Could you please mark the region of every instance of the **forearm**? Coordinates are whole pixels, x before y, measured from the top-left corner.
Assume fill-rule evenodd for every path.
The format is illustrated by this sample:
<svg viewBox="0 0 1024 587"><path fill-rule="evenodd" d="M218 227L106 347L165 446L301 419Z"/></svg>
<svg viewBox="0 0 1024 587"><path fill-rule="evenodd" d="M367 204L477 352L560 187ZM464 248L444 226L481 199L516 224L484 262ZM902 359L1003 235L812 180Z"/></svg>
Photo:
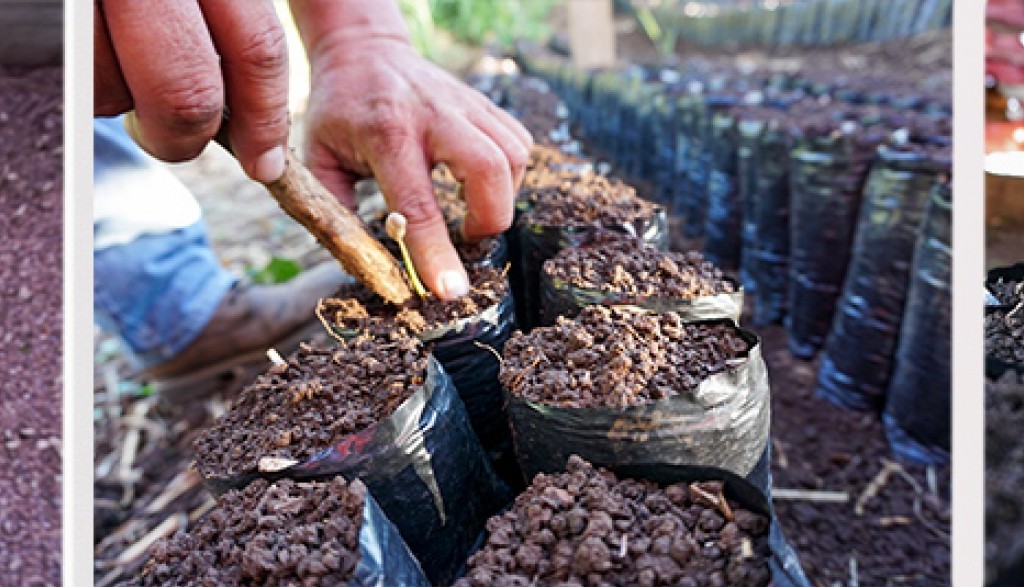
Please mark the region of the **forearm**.
<svg viewBox="0 0 1024 587"><path fill-rule="evenodd" d="M395 0L289 0L290 7L311 64L315 67L321 56L347 44L355 42L364 42L370 39L387 39L405 43L409 42L408 30Z"/></svg>

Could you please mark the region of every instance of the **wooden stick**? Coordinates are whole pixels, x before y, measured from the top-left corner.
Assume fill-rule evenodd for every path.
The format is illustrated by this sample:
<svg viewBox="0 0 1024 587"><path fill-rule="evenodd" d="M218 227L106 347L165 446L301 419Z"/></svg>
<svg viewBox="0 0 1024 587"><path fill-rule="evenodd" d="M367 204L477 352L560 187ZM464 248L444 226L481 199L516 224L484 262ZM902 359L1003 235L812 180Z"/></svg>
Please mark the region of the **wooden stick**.
<svg viewBox="0 0 1024 587"><path fill-rule="evenodd" d="M341 264L348 273L389 302L396 304L402 304L411 298L412 294L394 257L385 249L381 243L369 235L362 222L322 185L295 155L289 151L286 158L285 172L279 180L265 185L284 210L313 234L316 238Z"/></svg>
<svg viewBox="0 0 1024 587"><path fill-rule="evenodd" d="M264 185L286 213L305 227L340 263L347 272L387 301L396 304L402 304L411 298L412 294L395 259L380 242L369 235L363 222L334 196L290 150L286 148L286 165L282 178ZM220 130L215 137L216 142L234 155L228 135L228 114L224 115Z"/></svg>

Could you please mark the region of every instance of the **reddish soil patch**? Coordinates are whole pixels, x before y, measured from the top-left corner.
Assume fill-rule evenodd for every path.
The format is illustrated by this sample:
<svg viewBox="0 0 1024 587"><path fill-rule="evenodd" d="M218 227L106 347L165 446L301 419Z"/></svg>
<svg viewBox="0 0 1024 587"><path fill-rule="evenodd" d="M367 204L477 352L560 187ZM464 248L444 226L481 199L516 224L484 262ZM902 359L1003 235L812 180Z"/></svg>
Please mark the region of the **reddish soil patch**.
<svg viewBox="0 0 1024 587"><path fill-rule="evenodd" d="M576 175L575 181L562 183L557 189L538 194L532 208L523 219L524 224L531 225L575 227L593 225L615 226L652 218L660 208L656 204L638 197L634 188L618 180L595 174Z"/></svg>
<svg viewBox="0 0 1024 587"><path fill-rule="evenodd" d="M0 585L59 585L61 581L61 481L62 312L63 118L63 68L49 68L17 73L0 69L0 346L4 351L3 375L0 379L0 461L6 463L0 472Z"/></svg>

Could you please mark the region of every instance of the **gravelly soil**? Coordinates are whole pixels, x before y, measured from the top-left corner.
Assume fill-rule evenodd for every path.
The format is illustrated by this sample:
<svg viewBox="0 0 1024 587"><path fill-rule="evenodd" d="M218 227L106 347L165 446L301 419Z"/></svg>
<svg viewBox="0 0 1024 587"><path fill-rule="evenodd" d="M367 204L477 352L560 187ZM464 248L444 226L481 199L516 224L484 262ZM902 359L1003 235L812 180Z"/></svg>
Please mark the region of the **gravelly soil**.
<svg viewBox="0 0 1024 587"><path fill-rule="evenodd" d="M769 584L770 573L765 556L768 549L768 519L725 500L720 482L678 483L660 489L655 483L621 479L572 455L564 474L537 475L528 489L518 497L510 510L487 521L487 544L469 559L467 574L455 587L488 587L495 584L528 586L533 584L677 586L684 587L761 587Z"/></svg>
<svg viewBox="0 0 1024 587"><path fill-rule="evenodd" d="M735 291L733 284L725 279L725 274L694 250L686 253L663 252L641 240L617 233L606 233L596 237L584 246L566 248L553 258L545 261L543 268L545 274L575 287L638 296L655 296L669 298L690 299Z"/></svg>
<svg viewBox="0 0 1024 587"><path fill-rule="evenodd" d="M259 479L242 490L229 492L220 498L215 509L199 523L192 532L161 541L154 545L151 558L137 584L149 587L207 585L295 585L340 586L347 585L359 561L359 538L366 489L361 481L347 482L340 476L329 481L300 483L286 479L272 484Z"/></svg>
<svg viewBox="0 0 1024 587"><path fill-rule="evenodd" d="M61 528L62 273L63 117L63 68L49 68L17 73L0 69L0 350L4 357L0 380L0 461L4 462L0 476L0 585L60 585Z"/></svg>
<svg viewBox="0 0 1024 587"><path fill-rule="evenodd" d="M731 323L686 324L675 312L661 314L623 307L588 306L574 320L560 317L554 325L535 329L528 334L515 332L504 348L500 379L512 395L549 405L565 407L627 407L682 394L692 390L706 377L725 370L729 361L743 355L751 346Z"/></svg>
<svg viewBox="0 0 1024 587"><path fill-rule="evenodd" d="M392 306L360 284L343 287L334 296L323 300L320 309L320 314L328 324L343 330L382 335L401 329L411 335L416 335L461 319L474 316L498 303L507 294L508 284L504 271L491 268L468 268L471 290L469 294L457 300L443 301L431 296L425 299L414 298L403 307Z"/></svg>
<svg viewBox="0 0 1024 587"><path fill-rule="evenodd" d="M201 434L194 446L197 467L205 476L224 477L256 471L259 462L264 456L302 461L344 437L362 430L388 416L407 398L421 389L426 376L427 353L415 339L395 336L388 342L362 337L324 347L303 344L284 364L275 366L244 389L230 411L214 425Z"/></svg>

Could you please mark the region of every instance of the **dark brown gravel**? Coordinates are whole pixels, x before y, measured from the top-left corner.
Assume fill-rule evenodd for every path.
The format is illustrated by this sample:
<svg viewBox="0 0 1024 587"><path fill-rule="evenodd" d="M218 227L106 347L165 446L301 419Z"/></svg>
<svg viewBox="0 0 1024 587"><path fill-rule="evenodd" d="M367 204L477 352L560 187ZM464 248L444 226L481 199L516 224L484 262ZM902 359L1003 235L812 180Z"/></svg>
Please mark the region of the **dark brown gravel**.
<svg viewBox="0 0 1024 587"><path fill-rule="evenodd" d="M637 196L635 189L619 180L592 173L577 175L576 181L562 183L557 188L538 194L532 208L526 215L524 222L533 225L578 227L592 225L615 225L653 218L659 206Z"/></svg>
<svg viewBox="0 0 1024 587"><path fill-rule="evenodd" d="M401 307L388 304L381 298L360 284L343 287L334 297L324 299L320 307L320 314L328 324L342 330L362 332L374 336L386 336L391 333L400 332L407 335L417 335L460 319L476 316L499 302L508 292L508 281L503 270L488 268L469 268L468 272L472 289L469 294L453 301L443 301L431 296L425 299L414 298Z"/></svg>
<svg viewBox="0 0 1024 587"><path fill-rule="evenodd" d="M415 339L394 335L387 340L358 337L334 347L304 344L287 361L287 366L275 366L243 390L231 409L210 428L199 436L194 444L196 466L204 476L223 477L256 471L261 457L275 457L302 461L349 435L360 431L387 417L409 397L421 389L426 376L428 353Z"/></svg>
<svg viewBox="0 0 1024 587"><path fill-rule="evenodd" d="M61 584L61 444L62 350L63 112L63 68L46 68L16 73L0 68L0 348L4 356L0 374L0 540L0 585L56 586Z"/></svg>
<svg viewBox="0 0 1024 587"><path fill-rule="evenodd" d="M1024 283L1006 281L989 286L996 298L1010 309L996 309L985 313L985 351L987 355L1011 364L1024 365Z"/></svg>
<svg viewBox="0 0 1024 587"><path fill-rule="evenodd" d="M726 280L723 272L695 251L684 253L660 251L638 239L615 233L605 233L589 242L586 246L568 248L544 263L543 270L547 276L567 283L575 287L636 296L656 296L666 298L688 299L735 292L733 282Z"/></svg>
<svg viewBox="0 0 1024 587"><path fill-rule="evenodd" d="M685 323L674 311L662 314L621 306L613 307L587 306L575 320L560 317L554 326L533 329L528 335L516 331L504 347L500 379L513 395L546 404L567 407L626 407L666 398L694 389L705 378L726 369L729 361L744 356L751 345L739 335L737 327L724 323Z"/></svg>
<svg viewBox="0 0 1024 587"><path fill-rule="evenodd" d="M467 575L455 584L459 587L554 585L616 585L702 587L758 587L770 584L770 572L766 558L768 550L768 519L730 502L724 507L721 482L681 483L659 488L655 483L618 478L608 470L598 469L574 455L568 462L567 472L553 475L539 474L507 513L490 518L487 525L488 535L486 545L469 559Z"/></svg>
<svg viewBox="0 0 1024 587"><path fill-rule="evenodd" d="M227 492L191 532L160 541L152 547L150 560L136 585L147 587L167 586L184 587L199 586L285 585L326 587L347 585L359 561L359 539L366 488L358 479L349 483L339 476L329 481L301 483L286 479L270 484L264 480L255 481L244 489Z"/></svg>

